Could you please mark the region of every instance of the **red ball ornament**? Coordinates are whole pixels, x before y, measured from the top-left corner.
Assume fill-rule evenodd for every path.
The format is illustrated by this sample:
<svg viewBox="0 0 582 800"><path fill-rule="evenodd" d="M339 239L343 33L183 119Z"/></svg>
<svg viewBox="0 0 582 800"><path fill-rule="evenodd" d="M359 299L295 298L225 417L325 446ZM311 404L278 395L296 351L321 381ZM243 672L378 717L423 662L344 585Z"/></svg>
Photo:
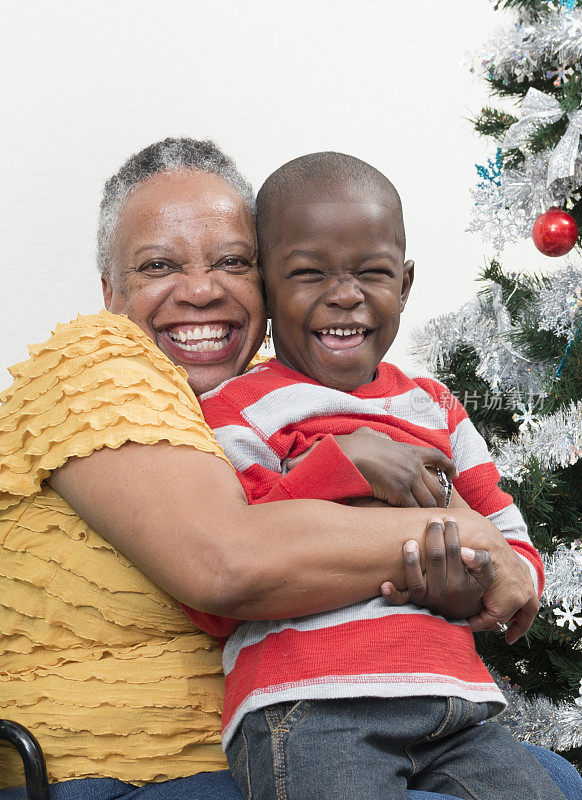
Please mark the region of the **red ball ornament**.
<svg viewBox="0 0 582 800"><path fill-rule="evenodd" d="M558 207L552 207L535 220L532 231L532 238L537 249L545 255L552 257L562 256L572 249L578 239L578 228L576 222L572 216Z"/></svg>

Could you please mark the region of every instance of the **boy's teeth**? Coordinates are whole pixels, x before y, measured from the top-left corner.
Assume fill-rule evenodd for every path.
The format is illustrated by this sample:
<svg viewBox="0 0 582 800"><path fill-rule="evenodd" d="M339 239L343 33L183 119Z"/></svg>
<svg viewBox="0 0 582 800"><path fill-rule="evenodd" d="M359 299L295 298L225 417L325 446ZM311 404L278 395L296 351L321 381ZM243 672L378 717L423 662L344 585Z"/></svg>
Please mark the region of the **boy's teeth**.
<svg viewBox="0 0 582 800"><path fill-rule="evenodd" d="M330 334L340 336L346 336L355 335L356 333L361 334L367 329L363 328L343 329L337 328L335 329L331 328L329 329L323 329L319 332L324 335Z"/></svg>

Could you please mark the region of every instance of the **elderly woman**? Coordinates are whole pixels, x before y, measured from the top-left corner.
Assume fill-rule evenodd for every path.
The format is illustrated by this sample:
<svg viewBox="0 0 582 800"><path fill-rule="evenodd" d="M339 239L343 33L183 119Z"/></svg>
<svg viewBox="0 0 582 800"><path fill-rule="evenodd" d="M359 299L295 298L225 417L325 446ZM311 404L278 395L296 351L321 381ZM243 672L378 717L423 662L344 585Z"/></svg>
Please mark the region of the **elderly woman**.
<svg viewBox="0 0 582 800"><path fill-rule="evenodd" d="M179 601L207 612L246 619L304 615L373 597L384 578L403 585L402 546L413 537L423 546L431 509L358 509L320 500L292 500L295 486L319 466L315 454L290 471L281 485L281 502L249 507L234 473L201 416L195 396L245 369L264 337L265 315L257 264L252 191L231 162L210 143L168 139L134 155L106 185L97 248L107 311L58 327L46 344L31 347L31 358L13 368L14 385L3 394L0 415L0 566L2 646L0 712L33 730L45 752L54 798L237 798L219 743L222 679L218 644L193 626L180 609ZM501 619L517 613L517 635L530 625L535 602L527 570L494 528L468 509L456 509L463 544L490 552L497 574L491 591ZM0 787L18 784L17 755L6 746L0 750ZM8 789L0 799L18 796Z"/></svg>

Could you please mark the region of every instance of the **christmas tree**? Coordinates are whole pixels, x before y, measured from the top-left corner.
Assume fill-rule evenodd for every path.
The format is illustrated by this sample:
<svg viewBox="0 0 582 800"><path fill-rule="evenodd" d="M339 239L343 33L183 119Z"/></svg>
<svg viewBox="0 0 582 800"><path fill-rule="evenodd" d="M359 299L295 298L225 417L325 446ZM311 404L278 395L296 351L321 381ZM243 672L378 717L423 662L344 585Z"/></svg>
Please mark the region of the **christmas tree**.
<svg viewBox="0 0 582 800"><path fill-rule="evenodd" d="M514 497L546 565L546 583L541 610L528 635L510 648L499 634L478 634L478 650L502 685L510 705L502 720L518 738L560 751L580 767L582 763L582 369L582 268L580 263L578 229L582 229L582 106L582 0L499 0L495 8L512 8L515 24L498 34L473 62L505 110L486 106L473 122L478 133L490 138L494 149L486 166L479 166L470 230L480 232L499 254L505 243L532 236L537 247L547 255L562 255L573 248L567 265L542 275L502 268L498 254L483 272L482 287L476 298L457 312L437 318L415 335L422 363L456 394L489 444L502 476L502 487Z"/></svg>

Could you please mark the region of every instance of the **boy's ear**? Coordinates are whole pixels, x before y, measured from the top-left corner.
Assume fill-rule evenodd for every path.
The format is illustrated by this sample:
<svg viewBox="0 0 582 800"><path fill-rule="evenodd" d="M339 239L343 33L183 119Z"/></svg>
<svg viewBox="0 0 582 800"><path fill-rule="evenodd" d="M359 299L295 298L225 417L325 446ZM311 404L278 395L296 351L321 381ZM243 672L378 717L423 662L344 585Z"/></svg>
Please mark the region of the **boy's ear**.
<svg viewBox="0 0 582 800"><path fill-rule="evenodd" d="M258 266L259 275L261 280L261 287L262 295L265 307L267 311L267 316L270 316L267 296L265 283L264 276L264 271L261 263L259 259L257 266Z"/></svg>
<svg viewBox="0 0 582 800"><path fill-rule="evenodd" d="M408 259L403 266L403 278L400 303L400 312L404 310L414 278L414 261Z"/></svg>
<svg viewBox="0 0 582 800"><path fill-rule="evenodd" d="M267 314L267 318L271 320L271 312L269 306L268 298L266 286L263 266L259 258L258 264L258 268L261 281L261 287L263 299Z"/></svg>

